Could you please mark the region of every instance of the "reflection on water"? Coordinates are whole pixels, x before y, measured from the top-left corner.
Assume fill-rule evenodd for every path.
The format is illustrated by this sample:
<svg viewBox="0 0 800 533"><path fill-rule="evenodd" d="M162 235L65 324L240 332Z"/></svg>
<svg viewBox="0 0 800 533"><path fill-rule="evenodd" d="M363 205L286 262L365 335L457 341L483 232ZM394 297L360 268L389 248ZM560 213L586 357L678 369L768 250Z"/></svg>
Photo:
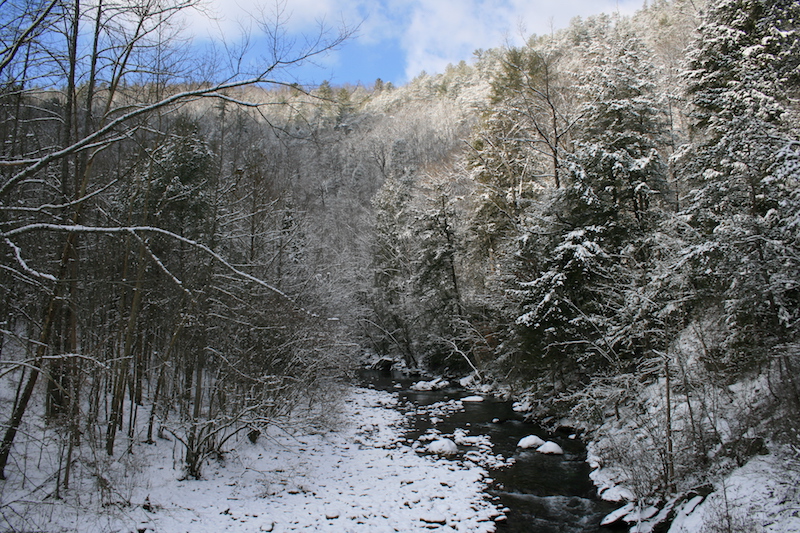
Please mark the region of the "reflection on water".
<svg viewBox="0 0 800 533"><path fill-rule="evenodd" d="M412 413L407 437L414 440L433 427L445 434L451 434L458 428L469 430L469 435L488 435L494 447L492 453L515 459L513 465L489 471L493 480L487 492L510 510L507 522L498 524L498 532L572 533L601 531L599 524L604 516L614 510L617 506L598 499L589 475L590 469L586 461L586 451L583 444L566 433L551 434L526 421L512 409L512 402L488 398L481 402L464 402L462 411L438 410L434 422L426 409L415 410L414 406L424 407L469 396L474 393L457 387L450 387L436 391L415 391L408 389L416 380L397 373L391 374L365 370L361 376L363 384L398 393L401 403L399 408ZM544 455L531 450L518 449L516 445L521 438L534 433L545 440L552 440L562 447L564 455Z"/></svg>

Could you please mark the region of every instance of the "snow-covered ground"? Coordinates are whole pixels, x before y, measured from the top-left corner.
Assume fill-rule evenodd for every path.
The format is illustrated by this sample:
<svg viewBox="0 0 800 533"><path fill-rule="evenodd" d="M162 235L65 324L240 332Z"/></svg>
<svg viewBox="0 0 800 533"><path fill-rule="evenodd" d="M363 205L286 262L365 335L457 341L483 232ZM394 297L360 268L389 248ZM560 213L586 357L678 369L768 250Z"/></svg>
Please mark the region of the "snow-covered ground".
<svg viewBox="0 0 800 533"><path fill-rule="evenodd" d="M752 532L757 533L800 533L800 448L765 440L765 454L751 455L741 467L723 453L723 446L717 446L708 472L695 472L693 478L677 480L682 496L690 496L684 501L674 498L655 507L641 501L638 507L632 503L636 499L632 487L639 483L657 480L658 466L646 452L645 446L657 446L659 442L643 438L643 422L664 424L664 396L661 392L662 380L649 386L638 395L641 402L648 407L647 416L637 418L630 410L622 409L623 416L618 420L610 415L594 434L594 440L587 445L588 461L594 470L590 475L602 499L621 503L619 513L611 513L629 524L631 533L651 533L674 502L675 517L668 531L674 533ZM704 394L714 399L714 412L706 421L714 424L714 434L727 443L737 439L769 434L774 420L759 419L751 414L768 399L765 394L770 388L767 375L758 375L723 388L707 384ZM672 401L674 435L687 432L688 407L685 398ZM708 484L714 489L707 497L697 495L691 488ZM695 412L708 412L706 405L694 404ZM677 448L685 453L688 448L685 444ZM748 429L744 422L752 424Z"/></svg>
<svg viewBox="0 0 800 533"><path fill-rule="evenodd" d="M800 533L800 473L796 459L774 453L767 455L754 457L743 466L733 471L722 481L714 485L716 490L703 501L693 505L691 501L686 504L670 528L669 533L694 533L700 531L746 531L770 533Z"/></svg>
<svg viewBox="0 0 800 533"><path fill-rule="evenodd" d="M294 531L379 532L450 531L491 532L502 512L481 493L488 479L487 470L469 461L455 461L417 452L401 440L403 415L393 408L396 398L387 392L355 388L344 401L343 424L335 431L293 436L277 430L253 444L243 437L223 459L205 464L203 480L181 480L172 442L161 440L154 445L136 444L133 455L119 459L126 462L127 482L114 481L118 486L104 489L126 493L122 499L131 505L113 503L114 499L84 496L80 505L76 497L25 504L23 494L3 493L3 529L16 529L14 522L45 531L118 532L283 532Z"/></svg>

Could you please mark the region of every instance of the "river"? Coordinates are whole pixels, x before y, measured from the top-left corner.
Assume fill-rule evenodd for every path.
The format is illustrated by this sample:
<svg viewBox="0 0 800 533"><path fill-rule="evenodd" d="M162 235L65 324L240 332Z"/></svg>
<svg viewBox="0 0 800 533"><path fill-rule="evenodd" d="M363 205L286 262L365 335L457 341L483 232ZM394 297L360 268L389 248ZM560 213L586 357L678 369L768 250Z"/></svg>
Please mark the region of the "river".
<svg viewBox="0 0 800 533"><path fill-rule="evenodd" d="M602 531L599 524L603 517L619 506L600 500L589 477L590 468L586 462L586 448L580 440L566 432L549 433L524 419L512 409L512 402L485 396L483 402L463 402L463 409L448 409L451 401L475 395L468 390L452 386L433 391L417 391L410 388L415 380L396 372L363 371L361 378L365 385L379 389L396 392L401 400L398 408L409 414L409 427L406 437L410 442L429 432L432 428L444 434L450 434L459 429L468 431L471 436L485 435L491 440L493 454L512 459L514 463L490 470L492 481L487 488L487 497L495 499L508 509L506 521L498 523L498 532L570 533ZM532 434L557 443L564 451L564 455L546 455L530 450L516 448L520 439ZM444 405L433 414L425 407ZM469 451L469 447L460 446L460 453ZM460 460L461 455L456 455L453 460Z"/></svg>

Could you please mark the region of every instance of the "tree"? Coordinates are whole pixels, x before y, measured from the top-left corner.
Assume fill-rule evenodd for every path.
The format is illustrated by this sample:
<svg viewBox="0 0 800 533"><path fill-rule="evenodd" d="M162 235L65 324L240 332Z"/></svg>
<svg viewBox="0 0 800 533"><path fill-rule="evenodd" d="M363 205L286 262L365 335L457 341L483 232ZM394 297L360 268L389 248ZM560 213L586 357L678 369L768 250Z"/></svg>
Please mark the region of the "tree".
<svg viewBox="0 0 800 533"><path fill-rule="evenodd" d="M379 332L377 345L379 353L384 352L391 346L400 351L407 365L412 369L418 366L412 334L414 312L410 309L408 282L412 275L410 248L411 244L408 233L409 219L409 203L411 198L412 176L405 173L398 176L387 179L374 200L376 213L375 234L373 243L372 264L374 295L371 300Z"/></svg>
<svg viewBox="0 0 800 533"><path fill-rule="evenodd" d="M560 51L551 47L546 41L523 48L510 48L502 60L500 73L493 82L492 104L498 109L500 117L508 121L511 128L501 130L501 140L525 147L528 154L537 154L549 162L547 170L528 169L528 173L545 171L537 178L543 181L547 178L556 189L562 186L563 156L569 144L576 117L570 110L570 93L567 87L567 74L559 69Z"/></svg>
<svg viewBox="0 0 800 533"><path fill-rule="evenodd" d="M468 236L471 270L478 271L472 276L481 281L486 328L498 339L510 334L508 324L514 321L503 295L504 290L516 290L515 282L523 278L527 281L538 276L542 258L519 251L553 230L542 208L554 190L559 190L566 185L566 156L572 149L572 136L577 117L570 83L572 79L563 62L565 51L558 39L532 37L527 46L502 50L499 55L481 54L481 62L486 62L490 81L489 103L483 109L481 121L471 142L468 161L474 183Z"/></svg>
<svg viewBox="0 0 800 533"><path fill-rule="evenodd" d="M581 78L581 91L584 102L576 130L576 150L571 159L573 166L573 183L578 187L589 190L597 204L589 206L589 211L597 214L594 220L589 214L582 224L599 224L618 223L622 232L628 232L630 226L641 225L654 197L666 191L666 167L659 153L663 143L664 112L656 94L655 69L642 42L617 27L606 40L592 43L587 50L586 68ZM621 219L632 216L635 220L627 222Z"/></svg>
<svg viewBox="0 0 800 533"><path fill-rule="evenodd" d="M523 306L516 320L527 349L541 355L563 353L581 361L584 370L591 367L587 353L593 352L602 355L601 361L619 365L617 349L609 342L614 306L630 280L617 257L629 263L646 259L629 253L625 249L639 249L649 219L652 197L664 188L665 167L658 152L662 113L655 96L652 67L641 42L607 22L585 45L585 67L580 77L582 102L573 131L575 150L568 157L571 173L569 182L551 195L538 223L525 233L518 257L525 259L529 269L517 268L532 278L521 280L521 288L515 291Z"/></svg>
<svg viewBox="0 0 800 533"><path fill-rule="evenodd" d="M764 213L766 206L760 203L761 180L773 162L774 152L786 143L786 121L790 116L790 99L798 90L797 58L798 40L796 24L798 7L794 2L750 1L719 1L712 6L700 29L700 36L689 53L688 90L693 107L694 131L698 138L691 162L686 166L699 186L694 199L696 207L710 207L708 224L713 224L715 214L738 212L752 214Z"/></svg>
<svg viewBox="0 0 800 533"><path fill-rule="evenodd" d="M72 409L79 391L59 376L70 376L83 346L79 324L92 310L82 307L81 280L93 279L95 272L80 253L103 253L98 249L87 247L80 237L104 235L112 240L126 236L139 244L147 260L167 275L168 281L180 286L181 280L170 272L171 267L147 246L147 236L173 239L179 246L199 252L209 261L225 265L241 279L257 282L213 250L214 243L195 240L215 233L195 233L195 229L127 224L128 218L109 219L104 203L115 186L129 178L141 152L154 139L148 132L160 127L159 114L207 98L229 100L245 106L259 106L232 96L237 89L264 83L283 84L279 72L332 48L346 37L347 31L329 37L324 33L305 48L285 47L276 38L259 72L222 72L197 82L190 66L169 55L175 17L194 5L194 1L152 2L134 6L100 3L84 4L77 0L71 3L7 2L2 14L4 47L0 71L5 78L2 86L4 123L14 125L2 133L14 139L0 157L0 216L4 249L2 259L9 284L33 282L42 319L37 326L34 354L27 375L21 374L18 395L0 447L0 478L4 475L12 445L43 369L53 376L49 398L54 412ZM196 207L175 199L160 221L170 225L185 217L177 211ZM264 23L261 28L277 38L283 21L277 20L273 26ZM169 73L185 83L164 89L164 81ZM283 298L286 294L262 280L256 280ZM165 185L163 192L187 193ZM14 287L6 287L6 294L15 294ZM131 312L129 323L134 324L136 312ZM86 355L86 359L96 361L102 358ZM19 142L20 136L36 140ZM180 235L181 228L192 235ZM118 331L132 331L127 325Z"/></svg>
<svg viewBox="0 0 800 533"><path fill-rule="evenodd" d="M471 347L465 336L468 317L464 280L461 271L465 253L463 230L457 207L465 189L465 174L461 168L428 169L420 179L412 206L413 219L410 227L415 245L412 266L411 293L418 304L419 327L425 334L420 335L422 347L428 366L435 368L460 368L467 362L469 367L476 368L468 357Z"/></svg>
<svg viewBox="0 0 800 533"><path fill-rule="evenodd" d="M800 88L798 66L800 6L795 2L750 0L714 2L701 27L699 37L689 53L688 91L693 109L695 143L686 146L679 155L683 172L695 186L688 196L686 211L695 226L702 229L708 258L717 277L707 289L723 296L718 302L730 330L721 352L728 354L716 363L740 372L761 366L772 347L785 341L789 332L781 316L780 295L776 293L770 280L783 269L764 235L770 231L772 209L786 200L768 177L779 153L797 137L792 121L797 109L791 100Z"/></svg>

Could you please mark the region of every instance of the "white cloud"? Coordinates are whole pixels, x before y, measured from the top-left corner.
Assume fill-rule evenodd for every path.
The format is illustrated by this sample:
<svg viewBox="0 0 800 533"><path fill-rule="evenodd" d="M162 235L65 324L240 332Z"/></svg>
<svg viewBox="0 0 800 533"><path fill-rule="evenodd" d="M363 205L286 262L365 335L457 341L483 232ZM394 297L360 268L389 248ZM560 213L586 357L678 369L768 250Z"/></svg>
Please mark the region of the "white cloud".
<svg viewBox="0 0 800 533"><path fill-rule="evenodd" d="M336 28L344 21L351 24L360 19L360 6L358 2L343 0L206 0L202 5L202 9L187 13L187 19L190 31L195 35L201 37L236 39L248 30L256 31L259 21L273 22L279 18L284 25L284 31L300 33L314 31L322 21L328 27Z"/></svg>
<svg viewBox="0 0 800 533"><path fill-rule="evenodd" d="M506 0L498 2L494 0L427 0L416 1L411 21L404 35L403 44L407 52L406 74L410 79L422 70L439 73L447 64L470 58L474 49L495 47L507 43L519 44L532 34L547 34L553 29L566 27L574 16L588 16L603 12L610 13L618 11L622 14L631 14L641 6L641 0L617 2L613 0L563 0L556 2L545 0Z"/></svg>
<svg viewBox="0 0 800 533"><path fill-rule="evenodd" d="M406 74L410 78L423 70L430 72L440 72L447 64L470 58L476 48L486 48L502 44L505 38L513 29L513 13L505 6L483 0L435 0L425 2L417 7L403 39L403 44L407 52Z"/></svg>
<svg viewBox="0 0 800 533"><path fill-rule="evenodd" d="M642 5L643 0L482 0L277 0L208 0L209 11L215 15L214 19L199 13L190 16L189 25L195 35L217 37L221 34L231 40L241 35L243 27L255 30L255 18L273 16L277 5L284 8L283 15L288 17L286 31L313 33L321 20L334 29L343 22L351 26L360 24L357 40L364 45L384 46L389 42L399 42L406 57L405 72L409 80L424 70L430 73L441 72L447 64L470 59L474 50L499 46L508 42L518 44L533 33L545 34L554 29L566 27L574 16L589 16L600 12L630 14ZM335 55L325 61L332 65L337 64Z"/></svg>

